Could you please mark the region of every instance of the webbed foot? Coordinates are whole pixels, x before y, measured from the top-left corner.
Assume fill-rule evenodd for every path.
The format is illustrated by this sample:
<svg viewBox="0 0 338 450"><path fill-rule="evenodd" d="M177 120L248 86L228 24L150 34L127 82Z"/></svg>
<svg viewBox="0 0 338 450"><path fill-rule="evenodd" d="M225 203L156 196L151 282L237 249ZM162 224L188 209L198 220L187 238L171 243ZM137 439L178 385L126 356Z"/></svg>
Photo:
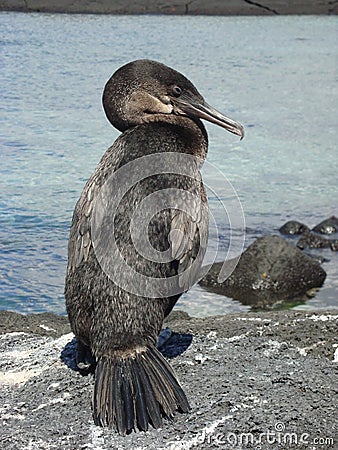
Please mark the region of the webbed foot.
<svg viewBox="0 0 338 450"><path fill-rule="evenodd" d="M89 371L96 363L95 359L91 352L90 347L84 344L79 341L77 341L76 362L78 368L82 371Z"/></svg>
<svg viewBox="0 0 338 450"><path fill-rule="evenodd" d="M165 346L172 336L173 332L172 331L169 327L164 328L166 329L161 330L157 340L157 344L156 346L158 350L160 350Z"/></svg>

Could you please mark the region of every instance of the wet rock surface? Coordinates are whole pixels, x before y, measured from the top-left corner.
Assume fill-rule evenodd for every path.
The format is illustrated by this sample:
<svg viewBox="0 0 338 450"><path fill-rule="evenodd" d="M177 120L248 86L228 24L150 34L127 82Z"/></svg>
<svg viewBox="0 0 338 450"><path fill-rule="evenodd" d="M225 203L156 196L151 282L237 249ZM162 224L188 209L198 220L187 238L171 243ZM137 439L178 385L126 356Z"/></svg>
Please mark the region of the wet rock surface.
<svg viewBox="0 0 338 450"><path fill-rule="evenodd" d="M286 448L291 432L298 449L324 449L335 448L337 364L338 357L336 337L338 310L326 313L280 312L238 314L205 318L191 318L186 313L175 312L169 317L167 323L173 331L176 342L167 343L173 347L179 346L180 336L192 335L192 340L186 349L170 360L190 400L192 408L190 414L177 414L172 422L166 420L162 429L135 433L122 437L110 430L98 428L92 424L90 405L93 382L93 375L84 376L68 367L60 358L61 353L73 338L66 318L50 315L47 323L45 315L26 316L25 322L20 315L3 312L1 319L6 318L8 330L3 326L0 341L2 355L0 385L1 444L3 449L101 449L217 449L270 449ZM44 326L55 330L55 335L46 335L46 330L38 325L40 317Z"/></svg>
<svg viewBox="0 0 338 450"><path fill-rule="evenodd" d="M289 235L299 235L305 232L305 231L309 231L309 228L304 224L300 222L294 220L286 222L283 226L282 225L279 229L280 234Z"/></svg>
<svg viewBox="0 0 338 450"><path fill-rule="evenodd" d="M314 231L318 233L325 234L330 234L337 233L338 231L338 218L334 216L329 217L331 218L326 219L319 224L314 227L313 230Z"/></svg>
<svg viewBox="0 0 338 450"><path fill-rule="evenodd" d="M321 222L310 230L308 226L300 222L293 220L287 222L278 229L281 234L290 236L297 235L301 235L301 236L297 243L297 247L302 250L308 248L320 249L325 248L329 248L333 251L338 251L338 217L332 216ZM335 238L327 239L321 235L332 235L336 234Z"/></svg>
<svg viewBox="0 0 338 450"><path fill-rule="evenodd" d="M305 231L300 238L297 243L297 247L302 250L308 248L320 249L325 248L329 248L333 251L338 251L338 239L327 239L319 235L309 231Z"/></svg>
<svg viewBox="0 0 338 450"><path fill-rule="evenodd" d="M325 271L316 260L304 254L299 250L278 236L267 236L258 239L243 252L233 272L223 281L219 283L219 276L222 278L221 268L226 274L228 266L234 265L232 261L221 263L215 263L204 278L200 281L200 285L221 294L238 300L245 304L249 304L256 308L265 308L283 301L300 297L311 289L322 286L326 276Z"/></svg>

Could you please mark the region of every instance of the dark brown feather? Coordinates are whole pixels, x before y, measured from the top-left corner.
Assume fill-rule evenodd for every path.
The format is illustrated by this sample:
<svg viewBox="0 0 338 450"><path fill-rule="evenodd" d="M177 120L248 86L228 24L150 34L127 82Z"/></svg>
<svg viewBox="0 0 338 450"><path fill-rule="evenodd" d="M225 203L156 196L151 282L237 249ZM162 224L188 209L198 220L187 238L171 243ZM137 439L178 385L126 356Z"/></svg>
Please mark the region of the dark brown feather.
<svg viewBox="0 0 338 450"><path fill-rule="evenodd" d="M169 365L161 354L154 348L148 348L143 351L124 357L120 355L112 358L100 358L96 366L94 392L92 404L94 421L96 425L112 427L123 435L137 428L144 431L148 430L150 424L155 428L160 428L162 424L161 411L165 417L171 418L176 410L188 411L190 407L185 395Z"/></svg>

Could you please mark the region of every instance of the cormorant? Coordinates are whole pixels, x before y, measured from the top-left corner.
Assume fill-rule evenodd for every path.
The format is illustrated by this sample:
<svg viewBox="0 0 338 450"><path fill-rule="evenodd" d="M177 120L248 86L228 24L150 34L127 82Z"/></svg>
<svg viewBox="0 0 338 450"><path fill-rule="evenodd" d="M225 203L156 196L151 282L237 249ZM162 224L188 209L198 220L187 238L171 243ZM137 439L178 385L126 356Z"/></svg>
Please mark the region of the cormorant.
<svg viewBox="0 0 338 450"><path fill-rule="evenodd" d="M71 327L78 341L77 358L78 366L84 368L93 363L92 354L96 362L92 409L95 425L114 427L121 435L137 429L146 430L150 424L157 429L162 426L162 417L172 418L175 410L186 412L190 409L188 401L169 364L156 348L156 341L164 319L170 312L180 295L196 282L206 246L208 218L206 194L199 170L207 154L208 140L206 130L200 119L205 119L243 138L244 134L243 126L226 117L207 104L194 86L185 76L161 63L145 59L131 62L117 70L106 83L102 98L104 110L110 123L122 133L104 155L83 190L74 210L68 247L68 263L65 289L66 305ZM147 216L146 227L141 221ZM151 252L142 252L143 247Z"/></svg>

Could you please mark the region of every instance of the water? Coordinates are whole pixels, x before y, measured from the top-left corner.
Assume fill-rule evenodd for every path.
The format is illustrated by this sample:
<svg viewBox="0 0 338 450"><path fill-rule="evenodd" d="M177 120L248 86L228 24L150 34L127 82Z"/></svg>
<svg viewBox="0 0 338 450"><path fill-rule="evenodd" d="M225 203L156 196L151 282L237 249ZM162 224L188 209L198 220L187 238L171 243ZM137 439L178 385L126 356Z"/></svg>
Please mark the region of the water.
<svg viewBox="0 0 338 450"><path fill-rule="evenodd" d="M247 229L246 246L258 236L275 232L286 220L296 219L312 226L330 215L338 213L337 112L338 99L337 78L337 25L335 17L318 16L270 17L202 17L54 15L1 13L1 115L0 282L0 308L24 312L65 312L63 293L68 231L73 208L85 182L103 153L118 135L105 119L101 105L101 94L105 82L116 68L133 59L148 58L159 60L186 74L196 85L209 103L246 126L246 138L242 141L215 126L207 125L210 138L209 162L220 169L221 173L209 164L204 173L211 185L226 196L232 195L229 183L233 185L243 206ZM195 287L177 305L195 315L202 315L247 310L242 304ZM302 308L336 308L338 282L337 255L327 251L324 255L331 260L323 265L329 276L319 294ZM212 207L221 233L226 233L227 219L210 193ZM240 210L234 198L234 233L240 247ZM216 248L215 234L211 232L210 249Z"/></svg>

